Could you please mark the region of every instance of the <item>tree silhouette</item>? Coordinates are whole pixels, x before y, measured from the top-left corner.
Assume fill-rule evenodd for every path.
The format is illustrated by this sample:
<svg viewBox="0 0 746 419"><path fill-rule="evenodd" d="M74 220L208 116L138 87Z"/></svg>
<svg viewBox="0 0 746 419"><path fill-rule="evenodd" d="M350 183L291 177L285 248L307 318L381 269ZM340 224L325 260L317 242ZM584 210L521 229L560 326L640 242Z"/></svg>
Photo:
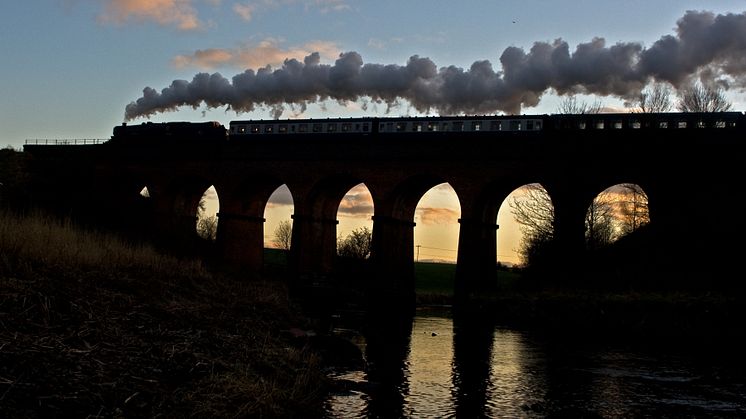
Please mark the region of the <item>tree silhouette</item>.
<svg viewBox="0 0 746 419"><path fill-rule="evenodd" d="M724 89L711 85L705 85L701 83L695 83L687 86L679 91L679 101L677 107L682 112L724 112L729 110L733 104L725 98Z"/></svg>
<svg viewBox="0 0 746 419"><path fill-rule="evenodd" d="M578 101L575 96L568 96L561 101L557 107L556 112L558 114L599 114L603 108L601 101L597 99L594 102L590 104L584 101Z"/></svg>
<svg viewBox="0 0 746 419"><path fill-rule="evenodd" d="M358 259L367 259L370 255L371 251L372 235L371 230L365 226L354 230L344 238L339 238L337 246L337 252L339 256L348 257Z"/></svg>
<svg viewBox="0 0 746 419"><path fill-rule="evenodd" d="M648 200L647 196L639 185L628 183L620 185L623 189L622 193L623 197L618 203L619 207L620 218L621 235L630 234L650 222Z"/></svg>
<svg viewBox="0 0 746 419"><path fill-rule="evenodd" d="M607 189L596 196L587 210L585 220L585 233L586 247L590 250L598 249L607 246L625 235L633 232L649 222L648 204L647 196L638 185L626 183ZM521 186L519 194L512 195L508 202L512 214L522 234L522 240L517 251L525 267L535 263L540 263L539 259L545 254L545 250L554 240L554 208L550 197L544 188L538 183Z"/></svg>
<svg viewBox="0 0 746 419"><path fill-rule="evenodd" d="M207 192L200 198L197 209L197 220L196 231L198 236L206 240L216 241L218 220L216 216L206 216L207 204L206 200Z"/></svg>
<svg viewBox="0 0 746 419"><path fill-rule="evenodd" d="M638 108L641 113L658 113L669 112L673 107L672 99L673 91L671 87L667 83L657 82L643 90L639 95L636 102Z"/></svg>
<svg viewBox="0 0 746 419"><path fill-rule="evenodd" d="M275 238L274 243L276 247L285 250L290 250L291 246L292 232L292 222L288 220L284 220L279 223L274 232L274 236Z"/></svg>

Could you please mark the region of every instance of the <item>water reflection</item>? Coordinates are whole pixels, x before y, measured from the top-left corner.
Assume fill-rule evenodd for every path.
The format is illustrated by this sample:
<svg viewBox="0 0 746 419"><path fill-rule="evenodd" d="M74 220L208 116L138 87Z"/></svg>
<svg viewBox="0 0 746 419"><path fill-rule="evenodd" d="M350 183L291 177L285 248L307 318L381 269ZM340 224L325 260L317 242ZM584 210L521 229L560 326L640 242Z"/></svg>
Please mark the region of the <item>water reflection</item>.
<svg viewBox="0 0 746 419"><path fill-rule="evenodd" d="M493 382L490 372L492 360L493 346L494 324L484 316L478 316L470 312L458 311L453 320L454 325L453 348L454 356L452 362L452 391L454 402L454 409L458 417L471 417L476 418L485 416L487 405L487 390Z"/></svg>
<svg viewBox="0 0 746 419"><path fill-rule="evenodd" d="M605 417L742 417L746 414L746 381L744 377L744 361L737 350L729 357L720 346L717 352L695 352L674 347L628 345L594 342L593 337L581 342L574 338L547 338L520 331L501 329L481 315L440 312L419 312L413 317L390 317L363 328L367 370L349 372L338 376L356 384L333 395L329 403L329 416L335 418L436 418L571 417L582 418Z"/></svg>

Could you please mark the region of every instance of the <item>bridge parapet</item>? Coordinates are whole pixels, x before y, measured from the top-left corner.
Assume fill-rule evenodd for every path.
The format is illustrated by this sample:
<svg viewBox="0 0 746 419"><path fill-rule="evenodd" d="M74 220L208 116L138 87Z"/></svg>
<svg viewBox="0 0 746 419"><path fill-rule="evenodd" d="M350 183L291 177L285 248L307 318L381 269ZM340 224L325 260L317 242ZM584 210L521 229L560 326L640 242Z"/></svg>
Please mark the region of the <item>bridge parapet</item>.
<svg viewBox="0 0 746 419"><path fill-rule="evenodd" d="M24 145L50 145L54 146L65 145L93 145L102 144L108 141L108 139L26 139Z"/></svg>

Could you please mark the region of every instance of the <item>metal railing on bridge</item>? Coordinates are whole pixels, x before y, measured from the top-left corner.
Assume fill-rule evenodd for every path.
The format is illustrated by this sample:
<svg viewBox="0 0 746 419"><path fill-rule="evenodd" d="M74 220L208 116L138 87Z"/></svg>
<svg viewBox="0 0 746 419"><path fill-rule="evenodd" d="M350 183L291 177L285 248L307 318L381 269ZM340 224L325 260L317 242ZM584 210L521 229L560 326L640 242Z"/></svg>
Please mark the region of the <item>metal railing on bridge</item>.
<svg viewBox="0 0 746 419"><path fill-rule="evenodd" d="M107 139L25 139L25 145L88 145L101 144L109 140Z"/></svg>

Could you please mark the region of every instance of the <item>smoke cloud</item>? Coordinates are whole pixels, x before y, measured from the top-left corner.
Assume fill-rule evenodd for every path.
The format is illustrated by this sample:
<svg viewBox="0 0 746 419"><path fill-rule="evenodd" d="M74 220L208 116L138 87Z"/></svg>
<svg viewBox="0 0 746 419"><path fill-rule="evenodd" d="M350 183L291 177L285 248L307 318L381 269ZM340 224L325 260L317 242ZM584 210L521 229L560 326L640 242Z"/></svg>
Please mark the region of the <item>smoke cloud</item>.
<svg viewBox="0 0 746 419"><path fill-rule="evenodd" d="M535 42L528 52L519 47L510 47L504 50L500 58L501 69L497 71L489 60L476 61L467 69L454 66L438 67L428 58L413 55L404 65L364 63L361 55L354 51L342 53L333 64L320 64L320 53L312 53L302 60L286 59L279 68L264 67L255 71L250 69L229 79L218 73L198 73L191 81L176 80L160 91L146 86L142 97L126 106L125 120L176 110L182 106L215 108L224 106L239 113L266 107L278 119L287 108L304 111L308 104L332 100L342 103L360 100L365 108L368 103L383 103L393 107L404 100L420 112L436 112L440 114L462 114L504 112L510 114L520 113L522 107L535 107L546 92L552 90L561 95L581 93L632 99L651 81L666 81L677 87L697 76L707 83L717 82L726 88L746 87L746 13L717 15L703 11L689 11L677 21L676 34L663 36L649 47L632 42L607 45L603 37L579 44L572 53L567 42L561 39L550 42Z"/></svg>

